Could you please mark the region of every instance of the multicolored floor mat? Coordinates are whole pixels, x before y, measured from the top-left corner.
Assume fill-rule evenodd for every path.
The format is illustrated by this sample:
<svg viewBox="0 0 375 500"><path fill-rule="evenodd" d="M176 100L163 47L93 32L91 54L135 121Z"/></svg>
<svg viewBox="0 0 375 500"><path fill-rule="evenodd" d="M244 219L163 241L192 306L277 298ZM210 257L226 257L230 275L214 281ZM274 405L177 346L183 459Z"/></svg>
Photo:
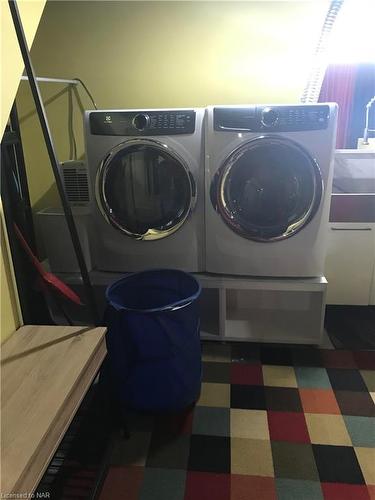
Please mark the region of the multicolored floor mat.
<svg viewBox="0 0 375 500"><path fill-rule="evenodd" d="M202 394L196 406L182 415L155 417L134 414L129 416L130 439L119 436L115 440L107 473L99 496L101 500L375 500L375 351L354 352L300 347L293 348L246 344L227 344L205 343L202 350L204 360Z"/></svg>

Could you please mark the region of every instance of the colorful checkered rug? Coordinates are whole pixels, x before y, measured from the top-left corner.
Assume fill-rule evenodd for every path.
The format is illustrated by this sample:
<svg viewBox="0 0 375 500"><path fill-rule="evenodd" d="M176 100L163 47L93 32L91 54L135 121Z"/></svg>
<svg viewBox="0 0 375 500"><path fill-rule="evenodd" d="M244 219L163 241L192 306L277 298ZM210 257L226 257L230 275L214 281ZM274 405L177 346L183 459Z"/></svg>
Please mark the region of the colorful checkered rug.
<svg viewBox="0 0 375 500"><path fill-rule="evenodd" d="M203 347L204 360L202 393L196 407L182 415L155 418L133 414L129 416L130 440L117 438L99 500L356 500L375 499L375 352L357 352L262 346L247 344L226 344L206 343Z"/></svg>

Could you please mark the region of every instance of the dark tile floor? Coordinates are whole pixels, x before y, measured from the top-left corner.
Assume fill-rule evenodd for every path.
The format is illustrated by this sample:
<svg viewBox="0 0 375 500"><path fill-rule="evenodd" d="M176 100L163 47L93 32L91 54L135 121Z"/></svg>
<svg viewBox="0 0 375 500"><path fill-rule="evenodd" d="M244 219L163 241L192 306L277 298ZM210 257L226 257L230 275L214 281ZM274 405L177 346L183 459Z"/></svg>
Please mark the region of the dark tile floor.
<svg viewBox="0 0 375 500"><path fill-rule="evenodd" d="M326 309L325 322L325 326L331 341L336 349L341 349L364 350L375 349L375 306L338 306L328 305Z"/></svg>
<svg viewBox="0 0 375 500"><path fill-rule="evenodd" d="M158 417L129 414L130 439L124 439L119 436L115 439L107 473L99 496L100 500L366 500L375 499L375 352L355 352L251 345L205 343L203 347L204 370L201 396L196 406L183 414Z"/></svg>

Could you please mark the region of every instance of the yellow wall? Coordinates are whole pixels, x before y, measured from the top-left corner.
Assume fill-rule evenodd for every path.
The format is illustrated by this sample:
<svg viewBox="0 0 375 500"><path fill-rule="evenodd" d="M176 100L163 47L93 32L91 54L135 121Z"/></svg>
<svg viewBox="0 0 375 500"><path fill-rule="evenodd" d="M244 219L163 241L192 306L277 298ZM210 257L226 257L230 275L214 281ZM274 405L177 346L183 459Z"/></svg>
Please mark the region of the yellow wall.
<svg viewBox="0 0 375 500"><path fill-rule="evenodd" d="M1 99L0 113L1 119L0 132L2 136L17 89L20 75L23 69L23 65L12 22L7 1L1 0L0 9L1 32L0 37ZM14 285L12 265L8 253L6 236L3 226L3 214L1 207L0 214L1 250L0 262L1 282L1 341L5 340L19 325L21 320L17 305L17 298ZM45 4L45 0L26 1L18 0L20 13L29 47L32 42Z"/></svg>
<svg viewBox="0 0 375 500"><path fill-rule="evenodd" d="M205 2L118 2L102 1L48 2L33 46L32 55L37 72L41 76L73 78L78 76L87 83L100 108L109 108L201 106L217 103L296 102L301 95L326 8L326 2L313 1ZM32 200L35 210L56 203L57 197L39 125L34 114L27 84L21 86L18 98ZM47 112L60 161L69 159L69 145L67 128L68 93L63 85L42 84L43 98L48 101ZM83 154L82 119L76 107L75 122L79 153ZM84 108L89 109L92 105L79 88Z"/></svg>

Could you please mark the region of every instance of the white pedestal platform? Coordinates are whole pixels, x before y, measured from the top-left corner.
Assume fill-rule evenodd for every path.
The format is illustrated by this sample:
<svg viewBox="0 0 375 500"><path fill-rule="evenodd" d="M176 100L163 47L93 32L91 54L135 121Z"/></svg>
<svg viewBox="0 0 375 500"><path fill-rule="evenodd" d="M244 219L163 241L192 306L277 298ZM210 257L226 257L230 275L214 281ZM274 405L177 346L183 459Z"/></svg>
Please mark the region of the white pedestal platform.
<svg viewBox="0 0 375 500"><path fill-rule="evenodd" d="M201 335L203 339L222 341L244 341L305 344L321 344L323 331L327 282L326 278L285 279L255 278L198 273L194 275L202 284L201 306ZM105 303L104 291L107 286L124 275L93 270L90 274L100 308L104 311ZM79 292L83 292L80 273L63 273L58 276Z"/></svg>
<svg viewBox="0 0 375 500"><path fill-rule="evenodd" d="M204 274L198 276L202 285L201 313L202 323L202 338L213 340L249 341L302 344L320 344L322 340L327 282L325 278L303 279L282 279L248 278Z"/></svg>

